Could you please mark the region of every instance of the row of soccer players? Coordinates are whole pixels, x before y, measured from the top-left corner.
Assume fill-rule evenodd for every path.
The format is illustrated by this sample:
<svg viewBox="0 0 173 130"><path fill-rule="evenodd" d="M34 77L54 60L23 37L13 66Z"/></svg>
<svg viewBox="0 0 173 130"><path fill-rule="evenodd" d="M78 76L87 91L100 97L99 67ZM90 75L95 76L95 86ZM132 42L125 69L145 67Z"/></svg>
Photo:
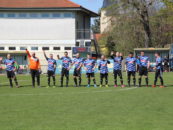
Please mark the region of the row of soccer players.
<svg viewBox="0 0 173 130"><path fill-rule="evenodd" d="M74 71L73 76L74 82L76 87L81 85L82 80L81 77L81 68L84 67L88 81L88 83L87 87L90 87L90 83L92 79L95 87L97 87L94 73L97 66L96 62L97 61L91 58L93 57L89 54L87 55L87 59L81 58L79 52L73 60L69 57L67 52L65 52L63 57L60 58L59 55L57 56L59 60L62 60L61 80L61 87L63 87L64 76L65 78L66 76L66 87L68 87L69 79L69 71L74 65ZM133 53L129 53L129 55L126 59L125 62L128 79L128 85L130 88L131 84L131 77L133 77L133 85L136 86L136 78L137 66L139 67L138 72L139 70L139 87L141 87L142 76L144 76L146 81L146 86L150 85L149 84L148 77L148 70L150 66L150 62L148 57L144 55L144 52L141 52L141 56L137 58L133 57ZM41 70L39 58L37 58L35 53L30 54L28 50L26 50L28 57L30 65L29 66L32 79L32 87L35 87L35 77L37 80L37 84L39 88L40 86L40 72ZM126 87L123 83L122 69L122 65L123 57L121 53L117 52L116 53L112 52L111 55L112 60L113 58L114 64L114 83L115 83L114 87L118 87L117 82L117 77L119 76L121 84L121 87ZM14 65L16 62L15 60L11 58L10 54L7 54L7 59L3 60L4 59L0 58L1 63L6 65L7 78L8 77L9 78L10 86L13 87L12 79L14 79L17 88L18 86L19 88L15 72L16 69ZM105 86L108 87L108 64L110 64L110 61L106 59L106 58L103 54L98 64L98 67L100 71L100 87L102 87L103 83L104 78L105 80ZM56 84L55 76L56 66L56 60L54 59L52 54L50 54L49 59L47 56L44 50L43 52L45 57L48 63L48 69L47 73L48 77L48 87L50 87L50 80L52 76L53 82L54 88ZM160 78L161 83L160 87L164 87L162 75L163 71L162 60L159 53L155 53L156 60L156 64L155 68L156 70L155 79L153 87L156 87L157 79Z"/></svg>

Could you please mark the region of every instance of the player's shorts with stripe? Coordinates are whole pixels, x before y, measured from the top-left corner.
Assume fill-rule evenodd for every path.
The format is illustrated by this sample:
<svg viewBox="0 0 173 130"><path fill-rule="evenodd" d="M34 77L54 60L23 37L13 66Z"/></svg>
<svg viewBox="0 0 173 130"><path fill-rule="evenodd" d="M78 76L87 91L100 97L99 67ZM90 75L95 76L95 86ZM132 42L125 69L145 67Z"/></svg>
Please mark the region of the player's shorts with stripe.
<svg viewBox="0 0 173 130"><path fill-rule="evenodd" d="M128 71L127 74L128 76L132 76L130 75L135 76L136 74L136 72L134 71Z"/></svg>

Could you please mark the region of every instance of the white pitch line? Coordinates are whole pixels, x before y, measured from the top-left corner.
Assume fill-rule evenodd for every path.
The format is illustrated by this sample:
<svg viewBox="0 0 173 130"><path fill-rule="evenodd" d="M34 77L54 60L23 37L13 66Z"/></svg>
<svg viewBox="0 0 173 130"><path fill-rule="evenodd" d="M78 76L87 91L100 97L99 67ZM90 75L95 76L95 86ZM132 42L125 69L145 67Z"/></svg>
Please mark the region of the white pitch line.
<svg viewBox="0 0 173 130"><path fill-rule="evenodd" d="M47 94L43 93L37 94L31 94L27 93L29 94L0 94L0 97L9 96L48 96L61 95L65 93L57 93ZM95 93L101 93L110 92L114 92L111 90L105 90L101 91L90 91L84 92L86 91L80 92L72 92L68 94L80 94ZM119 91L129 91L127 90L137 89L135 88L124 88L126 89L121 89L116 91L116 92Z"/></svg>

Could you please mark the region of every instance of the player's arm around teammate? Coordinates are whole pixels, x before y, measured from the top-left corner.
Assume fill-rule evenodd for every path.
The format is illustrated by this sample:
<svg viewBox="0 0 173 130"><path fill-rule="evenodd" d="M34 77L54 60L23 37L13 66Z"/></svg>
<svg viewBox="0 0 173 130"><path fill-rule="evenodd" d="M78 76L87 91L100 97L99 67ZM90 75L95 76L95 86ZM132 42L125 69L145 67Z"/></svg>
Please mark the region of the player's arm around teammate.
<svg viewBox="0 0 173 130"><path fill-rule="evenodd" d="M39 58L37 58L35 53L32 53L32 56L30 53L26 48L26 52L28 56L30 64L29 65L31 75L32 81L32 86L34 89L35 85L35 78L37 78L37 83L38 87L42 87L40 85L40 75L41 69L40 62Z"/></svg>
<svg viewBox="0 0 173 130"><path fill-rule="evenodd" d="M16 63L17 65L17 62L13 59L12 59L10 54L7 54L7 59L4 60L4 62L2 58L0 59L1 63L5 64L6 65L6 69L7 77L9 80L10 86L12 89L13 85L12 79L14 79L15 83L17 88L19 88L17 78L15 74L16 68L14 64Z"/></svg>
<svg viewBox="0 0 173 130"><path fill-rule="evenodd" d="M50 54L50 57L48 58L44 50L43 51L44 55L48 63L48 68L47 72L48 80L48 84L47 88L51 87L50 86L50 80L52 76L53 82L53 88L57 87L56 86L55 72L56 70L56 61L57 60L53 59L53 54Z"/></svg>

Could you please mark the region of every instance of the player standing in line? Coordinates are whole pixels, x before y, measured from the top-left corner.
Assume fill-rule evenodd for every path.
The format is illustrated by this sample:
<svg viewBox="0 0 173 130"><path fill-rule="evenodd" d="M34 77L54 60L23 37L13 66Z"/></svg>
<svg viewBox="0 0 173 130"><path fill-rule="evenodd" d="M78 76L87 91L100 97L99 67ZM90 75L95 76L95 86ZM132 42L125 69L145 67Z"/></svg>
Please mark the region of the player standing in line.
<svg viewBox="0 0 173 130"><path fill-rule="evenodd" d="M87 58L84 62L84 68L86 71L86 75L88 79L88 83L87 87L90 87L90 82L92 78L94 85L94 87L97 87L95 77L94 71L96 67L96 61L93 59L92 58L91 54L89 54L88 53Z"/></svg>
<svg viewBox="0 0 173 130"><path fill-rule="evenodd" d="M43 50L44 55L48 63L48 69L47 73L48 79L48 84L47 88L51 87L50 86L50 79L52 76L53 82L53 88L57 87L56 86L55 74L56 68L56 61L57 60L53 59L53 54L50 54L50 58L47 57L45 51Z"/></svg>
<svg viewBox="0 0 173 130"><path fill-rule="evenodd" d="M83 65L83 58L81 58L79 53L77 53L76 56L72 61L71 67L74 65L75 66L73 75L75 86L76 87L78 87L79 86L80 88L82 80L81 77L81 69ZM79 84L77 79L77 77L79 80Z"/></svg>
<svg viewBox="0 0 173 130"><path fill-rule="evenodd" d="M138 62L139 68L139 87L141 87L142 77L143 75L145 78L147 88L148 86L148 81L149 83L148 78L148 70L150 66L150 64L149 57L145 56L145 53L143 52L141 52L141 56L139 56L138 61L139 59L139 64Z"/></svg>
<svg viewBox="0 0 173 130"><path fill-rule="evenodd" d="M68 52L64 52L64 56L60 58L58 54L57 57L59 60L62 60L62 64L61 79L61 87L63 87L63 81L65 75L66 78L66 87L68 87L69 79L69 75L70 65L72 62L71 58L69 57L68 56Z"/></svg>
<svg viewBox="0 0 173 130"><path fill-rule="evenodd" d="M32 53L32 56L26 48L26 52L28 56L30 65L29 66L32 79L32 87L35 88L35 78L37 78L37 84L39 88L41 87L40 84L40 73L41 71L40 62L39 58L37 58L35 53Z"/></svg>
<svg viewBox="0 0 173 130"><path fill-rule="evenodd" d="M121 83L121 87L125 87L125 85L123 84L122 69L122 64L123 58L122 54L121 54L118 52L116 52L116 55L114 52L112 52L111 57L114 61L114 80L115 84L114 87L118 87L117 82L117 76L119 76ZM115 56L113 55L115 54Z"/></svg>
<svg viewBox="0 0 173 130"><path fill-rule="evenodd" d="M159 53L155 53L156 61L156 65L154 69L156 69L155 77L154 84L152 87L155 88L157 83L158 78L159 76L161 84L160 88L164 88L164 83L162 75L163 77L163 68L162 61L163 63L161 56L160 58L160 54Z"/></svg>
<svg viewBox="0 0 173 130"><path fill-rule="evenodd" d="M17 88L19 88L17 78L15 74L16 69L14 64L17 64L15 60L13 58L12 59L10 54L9 54L7 54L7 60L6 58L3 62L2 60L3 60L1 57L0 61L1 63L6 65L7 78L9 79L11 89L13 86L12 79L14 79L15 83Z"/></svg>
<svg viewBox="0 0 173 130"><path fill-rule="evenodd" d="M98 67L100 71L100 86L101 88L103 84L103 80L105 77L105 83L106 85L104 86L109 87L108 84L108 64L110 64L110 62L108 59L107 61L105 55L103 55L102 54L101 59L98 64Z"/></svg>
<svg viewBox="0 0 173 130"><path fill-rule="evenodd" d="M126 67L128 79L128 85L130 88L131 84L130 86L131 79L131 75L133 78L133 83L136 88L136 63L137 61L135 57L133 57L133 53L131 52L130 52L128 57L126 59Z"/></svg>

